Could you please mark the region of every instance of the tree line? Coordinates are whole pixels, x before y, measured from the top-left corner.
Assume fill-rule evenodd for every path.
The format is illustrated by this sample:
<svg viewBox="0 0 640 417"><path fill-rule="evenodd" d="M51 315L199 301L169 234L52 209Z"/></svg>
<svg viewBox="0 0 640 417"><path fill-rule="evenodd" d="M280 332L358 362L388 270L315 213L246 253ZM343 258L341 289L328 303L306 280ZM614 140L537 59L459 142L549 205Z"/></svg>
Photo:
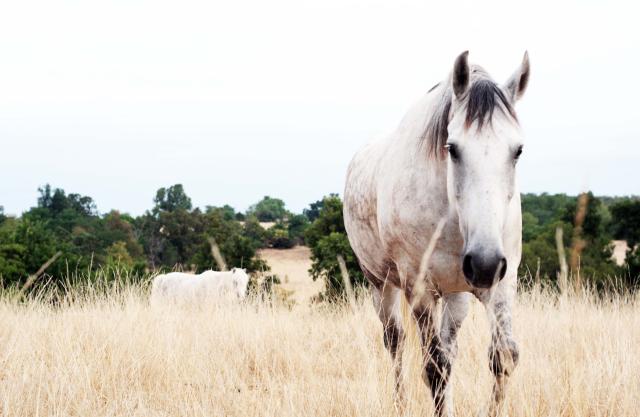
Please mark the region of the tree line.
<svg viewBox="0 0 640 417"><path fill-rule="evenodd" d="M259 249L269 247L282 249L304 244L310 247L312 254L311 276L326 281L327 296L342 295L343 283L336 256L341 254L346 262L351 280L358 285L366 283L347 239L342 216L342 202L336 193L311 203L302 213L290 213L282 200L267 196L242 213L228 205L195 208L181 184L157 190L151 208L141 215L133 216L115 210L101 214L92 198L46 185L39 189L36 205L17 217L5 215L0 205L0 282L2 286L20 285L45 262L58 252L63 254L46 270L52 282L63 281L70 276L89 277L96 269L126 271L131 276L141 279L156 270L183 269L197 272L218 267L211 254L210 239L214 239L228 265L247 268L249 272L269 270L269 265L256 254ZM638 286L640 273L640 199L633 197L597 197L589 192L582 201L576 196L540 194L523 194L523 258L519 273L523 276L535 276L553 285L559 268L556 238L557 229L563 229L563 246L578 250L580 273L586 281L598 286L615 277L628 287ZM629 248L623 265L618 265L612 260L613 239L626 240Z"/></svg>
<svg viewBox="0 0 640 417"><path fill-rule="evenodd" d="M568 196L564 194L522 194L523 224L523 253L519 274L523 276L537 276L546 281L554 281L560 267L556 237L557 230L561 228L563 240L561 245L569 251L571 274L579 274L583 281L599 289L615 280L617 284L630 288L636 288L640 282L640 251L637 246L640 241L640 197L597 197L590 192L577 196ZM615 263L613 256L614 240L626 240L628 248L621 266Z"/></svg>

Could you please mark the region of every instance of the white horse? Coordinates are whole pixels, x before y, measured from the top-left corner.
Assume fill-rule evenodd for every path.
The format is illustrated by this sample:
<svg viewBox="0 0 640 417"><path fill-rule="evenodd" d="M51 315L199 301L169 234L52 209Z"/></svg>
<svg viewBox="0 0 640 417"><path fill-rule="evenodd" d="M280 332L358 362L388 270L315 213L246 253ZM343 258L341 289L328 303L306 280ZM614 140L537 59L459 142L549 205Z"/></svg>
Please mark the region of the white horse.
<svg viewBox="0 0 640 417"><path fill-rule="evenodd" d="M151 304L156 305L166 302L171 302L179 304L201 305L206 302L212 302L236 298L242 301L245 297L249 278L245 269L234 268L230 271L215 271L209 270L197 275L187 273L175 272L156 276L153 281L151 295Z"/></svg>
<svg viewBox="0 0 640 417"><path fill-rule="evenodd" d="M504 86L497 85L481 67L468 64L468 51L458 56L448 79L436 85L410 110L394 133L380 141L366 146L355 155L348 170L344 195L344 220L350 243L372 288L374 303L383 324L385 345L394 359L397 393L402 394L400 382L402 345L404 337L399 308L401 293L405 294L421 333L424 361L423 377L431 390L437 415L451 415L452 408L448 386L452 363L457 351L456 334L467 313L470 292L485 305L490 320L492 337L489 353L490 369L496 377L489 414L496 415L504 397L505 384L518 362L518 348L512 337L511 314L521 253L521 203L515 175L517 161L522 151L523 137L513 106L526 90L530 71L526 52L520 66ZM444 301L440 326L434 321L436 303L440 297ZM430 242L433 249L426 253Z"/></svg>

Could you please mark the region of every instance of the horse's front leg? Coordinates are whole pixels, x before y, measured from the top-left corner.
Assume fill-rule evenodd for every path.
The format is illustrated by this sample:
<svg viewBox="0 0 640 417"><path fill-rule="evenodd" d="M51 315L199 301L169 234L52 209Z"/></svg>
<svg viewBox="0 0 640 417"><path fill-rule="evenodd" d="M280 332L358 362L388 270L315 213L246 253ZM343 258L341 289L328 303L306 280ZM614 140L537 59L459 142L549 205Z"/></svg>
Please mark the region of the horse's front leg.
<svg viewBox="0 0 640 417"><path fill-rule="evenodd" d="M453 412L452 399L449 381L453 362L457 353L457 344L456 340L459 329L468 311L468 293L445 294L443 301L442 321L439 333L434 319L435 300L427 300L427 302L415 307L413 311L421 334L424 366L423 378L430 389L434 402L436 416L451 416Z"/></svg>
<svg viewBox="0 0 640 417"><path fill-rule="evenodd" d="M405 338L400 309L400 303L401 291L389 284L383 285L379 288L372 286L372 295L374 307L379 316L383 326L383 339L385 347L389 352L392 359L395 376L395 397L397 405L403 406L404 398L402 382L402 363L403 343Z"/></svg>
<svg viewBox="0 0 640 417"><path fill-rule="evenodd" d="M490 296L480 298L485 305L491 328L491 344L489 348L489 364L495 379L489 413L493 417L498 416L504 403L506 386L508 381L518 363L519 355L519 350L512 334L512 307L515 294L515 277L510 280L506 278L501 281Z"/></svg>

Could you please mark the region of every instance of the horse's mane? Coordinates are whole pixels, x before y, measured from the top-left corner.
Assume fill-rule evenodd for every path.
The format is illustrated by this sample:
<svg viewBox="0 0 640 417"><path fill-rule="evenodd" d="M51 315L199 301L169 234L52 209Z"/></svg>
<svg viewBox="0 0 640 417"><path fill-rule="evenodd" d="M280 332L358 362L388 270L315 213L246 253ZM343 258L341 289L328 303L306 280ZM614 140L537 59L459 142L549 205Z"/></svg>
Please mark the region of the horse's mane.
<svg viewBox="0 0 640 417"><path fill-rule="evenodd" d="M501 113L512 117L517 123L517 118L514 108L503 91L489 76L484 69L478 66L472 66L471 76L469 81L470 85L462 98L463 104L466 108L465 128L470 128L473 123L477 121L477 128L481 129L486 122L490 124L495 110L498 109ZM444 85L440 83L431 88L428 93L437 90L436 94L440 94L434 110L426 125L421 139L427 143L429 156L442 158L446 155L445 147L448 137L448 125L450 121L450 114L453 97L453 91L450 78Z"/></svg>

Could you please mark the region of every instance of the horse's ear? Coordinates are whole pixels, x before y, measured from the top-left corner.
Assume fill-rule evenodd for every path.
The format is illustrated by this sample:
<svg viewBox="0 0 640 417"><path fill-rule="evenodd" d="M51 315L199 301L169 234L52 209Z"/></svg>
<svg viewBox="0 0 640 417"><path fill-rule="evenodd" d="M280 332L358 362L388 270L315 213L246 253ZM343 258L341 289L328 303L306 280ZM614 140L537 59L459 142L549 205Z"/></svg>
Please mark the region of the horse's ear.
<svg viewBox="0 0 640 417"><path fill-rule="evenodd" d="M523 96L528 84L530 73L530 65L528 53L526 50L520 66L505 84L504 88L508 94L512 102L519 100Z"/></svg>
<svg viewBox="0 0 640 417"><path fill-rule="evenodd" d="M468 57L469 51L464 51L455 60L452 78L452 85L455 96L459 99L465 93L468 87L469 83L469 72Z"/></svg>

